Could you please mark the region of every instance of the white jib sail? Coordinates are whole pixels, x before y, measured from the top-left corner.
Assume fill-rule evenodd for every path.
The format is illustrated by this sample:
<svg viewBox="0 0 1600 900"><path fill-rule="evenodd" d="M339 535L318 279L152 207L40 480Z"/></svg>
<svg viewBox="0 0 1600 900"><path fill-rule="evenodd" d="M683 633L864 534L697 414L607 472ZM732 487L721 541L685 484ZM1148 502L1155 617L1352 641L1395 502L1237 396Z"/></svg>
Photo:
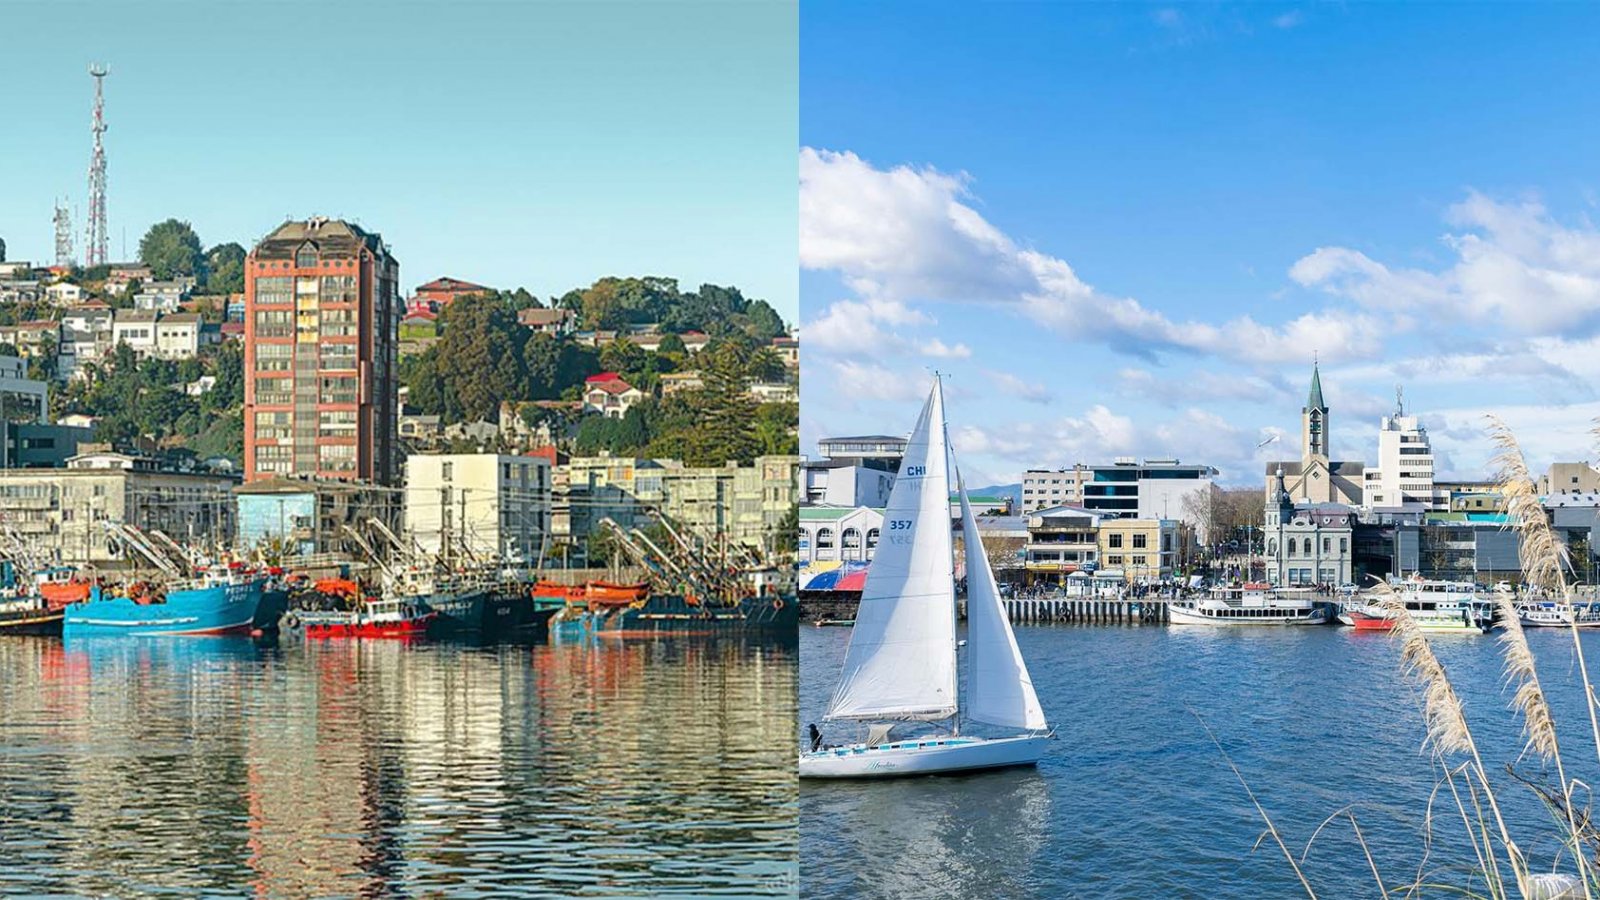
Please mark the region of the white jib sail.
<svg viewBox="0 0 1600 900"><path fill-rule="evenodd" d="M968 633L966 660L968 673L965 712L967 718L999 726L1026 729L1032 731L1045 730L1048 726L1012 629L1001 602L991 568L958 470L958 477L967 578L967 611Z"/></svg>
<svg viewBox="0 0 1600 900"><path fill-rule="evenodd" d="M937 379L909 440L885 512L879 541L867 574L840 681L828 713L828 719L885 720L940 720L954 715L957 709L953 560L949 507L950 493L942 389Z"/></svg>

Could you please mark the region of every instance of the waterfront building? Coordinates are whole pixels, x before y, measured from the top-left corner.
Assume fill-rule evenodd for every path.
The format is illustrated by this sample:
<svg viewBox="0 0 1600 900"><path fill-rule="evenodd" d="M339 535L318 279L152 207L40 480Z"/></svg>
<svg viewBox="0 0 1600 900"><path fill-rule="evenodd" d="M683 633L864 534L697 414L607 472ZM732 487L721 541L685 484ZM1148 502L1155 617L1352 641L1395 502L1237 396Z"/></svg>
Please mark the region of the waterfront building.
<svg viewBox="0 0 1600 900"><path fill-rule="evenodd" d="M1266 467L1266 501L1269 506L1275 502L1275 491L1280 471L1292 502L1333 503L1356 507L1364 506L1365 463L1357 461L1337 461L1331 459L1330 446L1331 423L1330 410L1323 397L1319 368L1315 364L1306 406L1302 410L1302 458L1298 461L1281 461L1268 463Z"/></svg>
<svg viewBox="0 0 1600 900"><path fill-rule="evenodd" d="M1415 415L1406 415L1401 397L1397 396L1395 413L1381 418L1378 447L1378 465L1363 472L1363 505L1372 508L1419 506L1427 511L1444 511L1450 507L1450 493L1437 488L1434 481L1434 459L1426 430Z"/></svg>
<svg viewBox="0 0 1600 900"><path fill-rule="evenodd" d="M1505 527L1505 517L1499 514L1474 515L1447 513L1432 515L1426 523L1395 525L1392 575L1399 578L1418 576L1423 578L1489 584L1501 581L1519 582L1521 577L1519 557L1520 540L1517 531Z"/></svg>
<svg viewBox="0 0 1600 900"><path fill-rule="evenodd" d="M597 413L614 418L622 418L630 407L644 399L644 393L626 382L617 372L603 372L586 379L583 397L584 405L583 410L587 413Z"/></svg>
<svg viewBox="0 0 1600 900"><path fill-rule="evenodd" d="M1341 585L1351 583L1354 573L1354 529L1357 518L1355 508L1340 503L1297 501L1292 499L1282 472L1277 474L1273 500L1267 507L1263 531L1267 582L1279 586L1321 584Z"/></svg>
<svg viewBox="0 0 1600 900"><path fill-rule="evenodd" d="M822 562L867 562L873 558L880 538L883 522L883 509L864 506L851 507L802 507L799 512L798 552L800 564L807 565Z"/></svg>
<svg viewBox="0 0 1600 900"><path fill-rule="evenodd" d="M818 441L819 454L827 459L845 461L860 465L879 468L892 473L897 472L907 444L907 438L882 435L865 435L823 438Z"/></svg>
<svg viewBox="0 0 1600 900"><path fill-rule="evenodd" d="M401 313L397 287L399 265L380 236L346 221L315 218L283 223L253 248L246 259L244 456L246 480L291 475L368 480L388 485L396 477L398 465L396 442L398 325Z"/></svg>
<svg viewBox="0 0 1600 900"><path fill-rule="evenodd" d="M1097 513L1077 507L1062 505L1033 511L1026 514L1025 579L1028 585L1044 584L1065 588L1068 575L1078 572L1093 572L1099 567L1100 557L1099 531L1102 517Z"/></svg>
<svg viewBox="0 0 1600 900"><path fill-rule="evenodd" d="M1102 515L1097 533L1101 567L1105 572L1120 571L1127 583L1147 583L1171 577L1176 570L1180 540L1179 521L1174 519L1133 518Z"/></svg>
<svg viewBox="0 0 1600 900"><path fill-rule="evenodd" d="M107 531L107 522L122 522L148 531L159 530L178 541L202 548L231 545L234 537L234 506L232 490L238 479L225 475L164 470L151 458L92 448L67 460L64 468L0 468L0 517L7 528L27 543L43 562L115 568L143 565L142 561Z"/></svg>
<svg viewBox="0 0 1600 900"><path fill-rule="evenodd" d="M366 535L367 520L376 519L392 530L400 527L399 496L394 490L366 483L323 479L269 478L242 484L234 489L238 546L248 551L272 546L289 555L335 554L349 551L353 542L345 530L346 526Z"/></svg>
<svg viewBox="0 0 1600 900"><path fill-rule="evenodd" d="M423 550L430 553L467 551L471 556L504 558L534 565L546 549L551 529L552 487L550 462L544 457L480 453L472 454L412 454L405 462L404 518L406 530Z"/></svg>
<svg viewBox="0 0 1600 900"><path fill-rule="evenodd" d="M1083 499L1083 485L1089 474L1089 468L1081 463L1069 468L1053 469L1029 469L1024 473L1022 481L1022 509L1024 513L1061 506L1081 506Z"/></svg>
<svg viewBox="0 0 1600 900"><path fill-rule="evenodd" d="M822 505L840 507L886 507L895 476L893 472L881 468L859 465L847 460L817 460L803 462L802 467L802 503L809 505Z"/></svg>

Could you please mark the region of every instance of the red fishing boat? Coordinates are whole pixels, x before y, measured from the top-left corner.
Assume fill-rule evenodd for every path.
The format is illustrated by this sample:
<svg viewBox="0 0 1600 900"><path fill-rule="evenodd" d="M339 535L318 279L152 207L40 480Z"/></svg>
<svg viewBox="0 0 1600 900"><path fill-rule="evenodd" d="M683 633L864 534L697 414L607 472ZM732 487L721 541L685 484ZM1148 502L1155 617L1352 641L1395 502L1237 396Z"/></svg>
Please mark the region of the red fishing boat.
<svg viewBox="0 0 1600 900"><path fill-rule="evenodd" d="M301 610L290 613L285 620L291 629L302 625L308 639L367 638L413 640L425 637L429 627L437 617L437 613L420 604L398 600L368 601L355 610Z"/></svg>
<svg viewBox="0 0 1600 900"><path fill-rule="evenodd" d="M1339 616L1339 620L1344 624L1351 626L1359 631L1390 631L1396 623L1392 617L1377 615L1363 609L1350 609Z"/></svg>

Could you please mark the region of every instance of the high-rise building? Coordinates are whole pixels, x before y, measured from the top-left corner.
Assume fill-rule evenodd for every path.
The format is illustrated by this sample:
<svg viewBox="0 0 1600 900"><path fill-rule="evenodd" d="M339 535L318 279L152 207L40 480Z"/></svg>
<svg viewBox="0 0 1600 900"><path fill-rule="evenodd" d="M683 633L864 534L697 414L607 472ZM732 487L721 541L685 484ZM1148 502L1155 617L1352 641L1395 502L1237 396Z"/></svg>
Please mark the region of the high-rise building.
<svg viewBox="0 0 1600 900"><path fill-rule="evenodd" d="M398 330L402 307L398 291L398 264L379 236L349 222L319 218L284 223L254 246L246 261L245 322L245 479L292 475L393 482L398 470L396 453Z"/></svg>
<svg viewBox="0 0 1600 900"><path fill-rule="evenodd" d="M1434 479L1434 459L1426 430L1415 415L1406 415L1402 396L1398 395L1394 415L1383 417L1380 424L1377 468L1365 470L1364 504L1371 508L1398 508L1419 505L1430 511L1448 511L1450 503L1450 492L1437 489Z"/></svg>

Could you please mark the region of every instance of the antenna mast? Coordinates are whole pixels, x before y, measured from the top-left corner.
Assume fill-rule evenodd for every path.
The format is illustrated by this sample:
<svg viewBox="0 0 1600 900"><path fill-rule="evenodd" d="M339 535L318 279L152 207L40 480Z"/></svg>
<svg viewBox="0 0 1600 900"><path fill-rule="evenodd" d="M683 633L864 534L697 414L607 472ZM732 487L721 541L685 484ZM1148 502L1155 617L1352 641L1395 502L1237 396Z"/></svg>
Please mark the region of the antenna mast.
<svg viewBox="0 0 1600 900"><path fill-rule="evenodd" d="M58 267L70 267L73 263L73 242L71 218L69 211L64 204L58 203L55 208L54 217L55 239L55 262Z"/></svg>
<svg viewBox="0 0 1600 900"><path fill-rule="evenodd" d="M102 64L92 64L89 68L89 73L95 80L95 97L92 122L93 148L88 178L89 184L89 206L87 226L86 266L93 267L106 264L108 260L108 234L106 208L106 161L102 135L106 129L103 114L103 79L109 72L109 68Z"/></svg>

